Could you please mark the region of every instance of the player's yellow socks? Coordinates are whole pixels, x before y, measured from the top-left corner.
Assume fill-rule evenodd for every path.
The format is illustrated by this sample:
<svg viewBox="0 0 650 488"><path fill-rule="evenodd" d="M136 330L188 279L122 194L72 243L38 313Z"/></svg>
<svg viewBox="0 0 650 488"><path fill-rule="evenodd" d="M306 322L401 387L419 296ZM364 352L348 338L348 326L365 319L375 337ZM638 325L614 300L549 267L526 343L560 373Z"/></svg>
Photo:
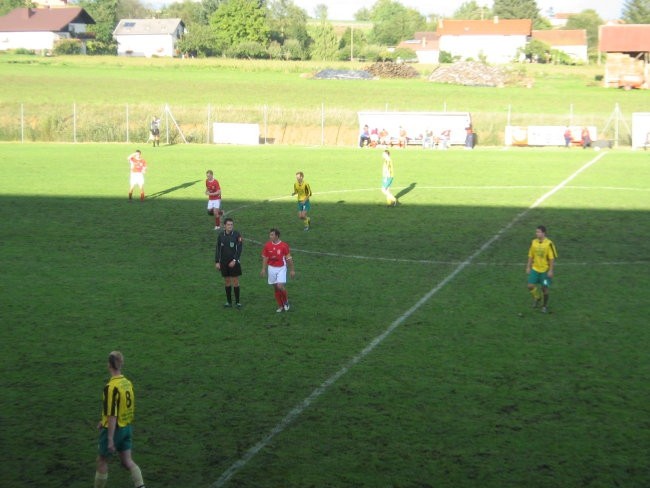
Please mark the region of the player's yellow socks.
<svg viewBox="0 0 650 488"><path fill-rule="evenodd" d="M538 300L542 297L540 297L538 289L536 287L530 290L529 289L530 293L535 300Z"/></svg>
<svg viewBox="0 0 650 488"><path fill-rule="evenodd" d="M134 463L132 467L130 470L131 476L134 483L135 488L137 488L144 487L144 483L141 472L140 468L135 464Z"/></svg>
<svg viewBox="0 0 650 488"><path fill-rule="evenodd" d="M108 474L109 473L102 473L96 472L95 476L94 487L95 488L105 488L107 482Z"/></svg>

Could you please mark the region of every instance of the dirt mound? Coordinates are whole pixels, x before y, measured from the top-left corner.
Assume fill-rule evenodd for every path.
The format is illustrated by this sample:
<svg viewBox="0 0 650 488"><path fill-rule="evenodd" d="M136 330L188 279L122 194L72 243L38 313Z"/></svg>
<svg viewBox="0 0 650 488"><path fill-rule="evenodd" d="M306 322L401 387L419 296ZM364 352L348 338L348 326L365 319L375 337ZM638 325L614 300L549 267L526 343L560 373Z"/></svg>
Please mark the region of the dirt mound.
<svg viewBox="0 0 650 488"><path fill-rule="evenodd" d="M367 72L376 77L383 78L418 78L420 75L416 69L409 65L401 63L387 62L377 62L364 69Z"/></svg>
<svg viewBox="0 0 650 488"><path fill-rule="evenodd" d="M499 87L517 85L529 86L532 82L522 74L506 67L498 66L492 66L479 62L459 62L451 64L443 64L436 68L429 77L429 81L440 83L458 84L468 86L478 86Z"/></svg>

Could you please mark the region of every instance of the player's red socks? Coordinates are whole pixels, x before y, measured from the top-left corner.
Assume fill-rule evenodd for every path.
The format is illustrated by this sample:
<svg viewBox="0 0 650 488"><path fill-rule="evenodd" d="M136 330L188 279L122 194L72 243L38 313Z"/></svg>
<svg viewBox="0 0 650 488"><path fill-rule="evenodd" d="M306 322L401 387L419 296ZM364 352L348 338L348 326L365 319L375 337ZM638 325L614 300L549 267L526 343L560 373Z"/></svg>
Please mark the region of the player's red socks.
<svg viewBox="0 0 650 488"><path fill-rule="evenodd" d="M275 289L275 297L276 301L281 308L284 304L283 298L283 294L281 290Z"/></svg>
<svg viewBox="0 0 650 488"><path fill-rule="evenodd" d="M140 201L144 201L145 197L145 196L144 192L141 192L140 195Z"/></svg>

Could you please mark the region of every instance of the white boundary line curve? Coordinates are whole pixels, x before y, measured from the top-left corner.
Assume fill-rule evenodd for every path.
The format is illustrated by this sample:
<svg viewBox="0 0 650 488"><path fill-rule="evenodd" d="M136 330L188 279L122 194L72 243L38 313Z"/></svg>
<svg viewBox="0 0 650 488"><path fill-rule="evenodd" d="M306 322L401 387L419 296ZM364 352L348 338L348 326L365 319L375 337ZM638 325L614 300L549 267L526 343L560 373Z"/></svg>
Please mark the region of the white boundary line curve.
<svg viewBox="0 0 650 488"><path fill-rule="evenodd" d="M602 152L577 170L562 182L540 197L527 208L518 214L479 248L422 297L410 308L394 321L379 335L372 340L365 348L352 358L341 368L311 392L308 396L293 407L278 424L273 427L268 434L245 452L243 456L226 469L210 488L221 488L241 469L263 449L271 442L274 437L281 433L290 425L316 400L322 395L354 366L368 355L389 336L396 329L432 297L459 274L480 255L527 214L563 188L571 181L604 157L608 153Z"/></svg>

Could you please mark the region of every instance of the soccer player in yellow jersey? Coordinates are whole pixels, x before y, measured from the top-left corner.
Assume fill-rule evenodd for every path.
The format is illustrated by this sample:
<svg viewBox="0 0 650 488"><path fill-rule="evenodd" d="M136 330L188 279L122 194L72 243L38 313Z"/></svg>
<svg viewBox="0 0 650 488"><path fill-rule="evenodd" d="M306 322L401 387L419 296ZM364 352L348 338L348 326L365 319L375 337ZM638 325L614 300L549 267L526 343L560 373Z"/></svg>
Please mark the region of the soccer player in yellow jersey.
<svg viewBox="0 0 650 488"><path fill-rule="evenodd" d="M134 418L135 401L132 383L122 375L121 370L125 360L121 352L114 351L109 354L108 361L108 369L111 375L109 382L105 386L103 392L101 420L98 425L99 438L97 464L94 484L94 488L104 488L107 482L108 474L108 462L112 455L117 451L122 465L130 472L135 488L145 488L140 468L132 459L131 455L132 441L132 431L131 424Z"/></svg>
<svg viewBox="0 0 650 488"><path fill-rule="evenodd" d="M382 193L385 195L388 206L396 206L398 202L396 198L390 190L393 180L393 163L388 150L384 150L382 157L383 157L382 176Z"/></svg>
<svg viewBox="0 0 650 488"><path fill-rule="evenodd" d="M297 195L297 200L298 218L304 221L304 231L308 231L310 228L310 219L307 215L310 209L310 199L312 192L309 184L304 179L304 173L300 171L296 173L296 182L294 183L292 196Z"/></svg>
<svg viewBox="0 0 650 488"><path fill-rule="evenodd" d="M546 237L546 230L545 226L541 225L536 228L536 237L532 241L529 250L526 271L528 275L528 288L534 300L533 307L537 307L542 303L542 312L546 314L549 297L549 290L554 274L554 267L557 256L557 251L553 242Z"/></svg>

